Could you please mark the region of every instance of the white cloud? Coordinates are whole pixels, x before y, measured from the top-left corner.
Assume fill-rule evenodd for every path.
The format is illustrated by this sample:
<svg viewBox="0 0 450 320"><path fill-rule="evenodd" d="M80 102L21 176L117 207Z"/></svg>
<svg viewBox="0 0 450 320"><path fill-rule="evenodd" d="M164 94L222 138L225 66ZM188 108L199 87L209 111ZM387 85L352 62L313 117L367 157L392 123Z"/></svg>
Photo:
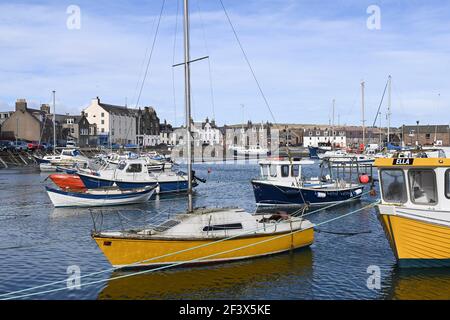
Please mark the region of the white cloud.
<svg viewBox="0 0 450 320"><path fill-rule="evenodd" d="M330 14L330 10L310 9L311 3L276 2L280 10L257 9L255 3L249 3L249 8L233 7L229 12L257 75L270 102L278 122L328 122L331 100L336 97L338 112L345 123L360 123L359 81L363 78L366 82L367 116L374 117L388 73L393 75L393 106L403 105L404 112L394 110L393 121L397 125L413 121L418 117L432 122L435 116L430 110L437 92L441 92L440 111L450 107L447 97L450 87L447 75L449 68L449 29L443 26L442 11L419 7L415 12L413 6L404 12L397 8L382 8L383 18L381 31L368 31L365 26L366 13L363 7L360 14ZM24 97L37 102L51 102L51 90L57 90L58 109L67 112L78 113L93 97L98 96L109 103L124 104L126 96L129 104L135 102L136 85L142 70L142 60L153 35L152 31L158 8L145 14L125 9L124 5L110 14L106 5L101 11L91 9L87 4L82 6L82 26L80 31L66 30L66 7L62 5L0 5L0 73L6 81L0 81L0 101L6 102L12 108L15 99ZM222 12L210 7L202 14L213 73L216 118L221 124L242 121L241 104L245 104L246 115L254 121L268 120L272 121ZM175 17L172 9L162 20L161 30L141 102L155 106L161 118L174 119L172 84L172 47ZM207 61L194 63L192 72L194 115L197 119L212 115ZM206 55L200 18L194 9L192 15L192 58ZM177 117L183 113L182 68L176 68ZM181 32L178 36L176 63L182 59ZM351 10L359 8L356 1Z"/></svg>

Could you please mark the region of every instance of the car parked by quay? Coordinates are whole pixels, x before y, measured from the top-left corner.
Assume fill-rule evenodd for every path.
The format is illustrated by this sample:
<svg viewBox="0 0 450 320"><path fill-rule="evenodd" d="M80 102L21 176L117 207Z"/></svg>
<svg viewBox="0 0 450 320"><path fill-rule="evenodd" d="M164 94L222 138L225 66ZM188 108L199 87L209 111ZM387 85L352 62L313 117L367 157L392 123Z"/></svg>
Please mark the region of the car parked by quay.
<svg viewBox="0 0 450 320"><path fill-rule="evenodd" d="M18 151L28 151L28 144L27 142L18 140L19 141L14 141L12 144L15 150Z"/></svg>
<svg viewBox="0 0 450 320"><path fill-rule="evenodd" d="M15 149L11 141L7 140L0 140L0 150L3 151L10 151L15 150Z"/></svg>

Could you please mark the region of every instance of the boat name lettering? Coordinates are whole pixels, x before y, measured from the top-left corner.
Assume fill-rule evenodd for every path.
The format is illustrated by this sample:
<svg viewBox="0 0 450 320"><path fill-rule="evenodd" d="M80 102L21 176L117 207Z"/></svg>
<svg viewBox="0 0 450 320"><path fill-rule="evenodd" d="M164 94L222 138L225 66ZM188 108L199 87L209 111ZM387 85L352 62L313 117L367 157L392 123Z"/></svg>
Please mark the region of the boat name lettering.
<svg viewBox="0 0 450 320"><path fill-rule="evenodd" d="M414 159L412 158L398 158L393 160L393 165L412 165L414 161Z"/></svg>

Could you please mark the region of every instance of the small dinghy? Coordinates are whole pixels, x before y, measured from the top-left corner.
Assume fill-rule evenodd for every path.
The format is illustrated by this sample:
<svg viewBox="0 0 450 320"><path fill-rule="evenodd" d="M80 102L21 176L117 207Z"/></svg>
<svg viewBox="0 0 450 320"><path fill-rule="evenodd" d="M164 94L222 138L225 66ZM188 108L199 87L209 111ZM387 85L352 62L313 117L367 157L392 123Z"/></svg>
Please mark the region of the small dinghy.
<svg viewBox="0 0 450 320"><path fill-rule="evenodd" d="M142 188L136 189L123 190L116 188L90 189L80 192L74 192L55 189L46 186L46 190L55 208L56 207L84 207L107 206L114 206L139 203L145 202L149 200L153 194L157 185L153 185Z"/></svg>

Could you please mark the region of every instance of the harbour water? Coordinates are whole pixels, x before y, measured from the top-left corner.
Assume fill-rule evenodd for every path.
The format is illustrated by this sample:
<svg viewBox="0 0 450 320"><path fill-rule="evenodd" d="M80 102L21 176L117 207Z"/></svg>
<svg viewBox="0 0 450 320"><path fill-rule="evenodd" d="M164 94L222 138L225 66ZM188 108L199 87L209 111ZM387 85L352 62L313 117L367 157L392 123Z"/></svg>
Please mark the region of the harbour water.
<svg viewBox="0 0 450 320"><path fill-rule="evenodd" d="M114 271L89 235L94 226L92 216L96 218L96 225L102 224L102 229L117 229L146 224L157 215L172 214L186 209L186 197L173 195L155 198L146 204L106 209L53 209L44 189L46 175L33 168L0 170L0 297L19 297L26 299L450 299L450 271L443 269L420 269L400 270L396 265L394 257L376 215L375 209L371 208L317 227L314 244L310 248L259 259L198 267L186 267L131 276L131 272ZM259 175L257 164L203 164L193 166L198 176L206 178L208 183L197 186L194 200L195 206L239 206L251 211L256 210L250 179ZM311 214L307 219L317 223L341 216L373 201L377 198L365 194L361 200ZM69 265L79 269L82 277L80 289L66 290L66 279L71 275L67 273ZM381 284L380 288L369 288L367 284L372 274L367 272L379 268ZM59 281L56 285L6 296L6 293ZM316 166L303 169L317 175ZM31 294L42 291L59 290L38 295Z"/></svg>

